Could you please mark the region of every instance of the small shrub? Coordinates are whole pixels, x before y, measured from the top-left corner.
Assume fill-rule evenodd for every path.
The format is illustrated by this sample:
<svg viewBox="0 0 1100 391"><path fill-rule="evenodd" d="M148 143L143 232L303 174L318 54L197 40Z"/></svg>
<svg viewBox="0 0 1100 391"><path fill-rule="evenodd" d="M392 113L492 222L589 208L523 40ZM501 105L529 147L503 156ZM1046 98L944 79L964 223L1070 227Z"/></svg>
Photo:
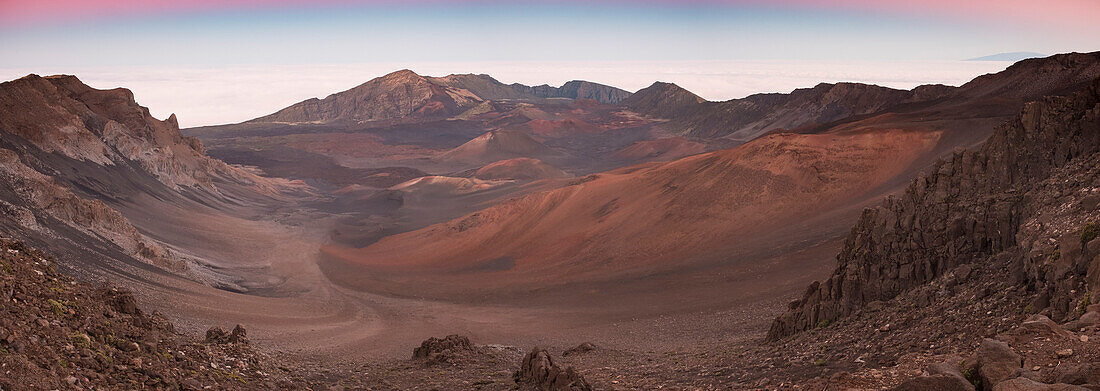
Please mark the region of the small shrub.
<svg viewBox="0 0 1100 391"><path fill-rule="evenodd" d="M1049 257L1048 262L1052 263L1058 261L1060 258L1060 251L1059 249L1055 249L1051 254Z"/></svg>
<svg viewBox="0 0 1100 391"><path fill-rule="evenodd" d="M1081 232L1081 239L1082 243L1087 243L1100 236L1100 224L1093 222L1083 225Z"/></svg>
<svg viewBox="0 0 1100 391"><path fill-rule="evenodd" d="M1078 316L1083 315L1087 310L1087 309L1091 304L1091 292L1086 292L1083 298L1079 303L1077 307L1077 312Z"/></svg>
<svg viewBox="0 0 1100 391"><path fill-rule="evenodd" d="M75 346L88 349L92 349L94 346L90 337L82 332L73 332L70 337L72 342Z"/></svg>
<svg viewBox="0 0 1100 391"><path fill-rule="evenodd" d="M825 328L831 325L831 321L827 319L823 319L825 320L821 320L817 325L818 328Z"/></svg>
<svg viewBox="0 0 1100 391"><path fill-rule="evenodd" d="M63 303L53 299L48 299L48 303L52 312L57 316L61 316L67 312L67 308Z"/></svg>
<svg viewBox="0 0 1100 391"><path fill-rule="evenodd" d="M812 363L816 366L825 366L827 362L827 360L823 358L813 361L815 362Z"/></svg>

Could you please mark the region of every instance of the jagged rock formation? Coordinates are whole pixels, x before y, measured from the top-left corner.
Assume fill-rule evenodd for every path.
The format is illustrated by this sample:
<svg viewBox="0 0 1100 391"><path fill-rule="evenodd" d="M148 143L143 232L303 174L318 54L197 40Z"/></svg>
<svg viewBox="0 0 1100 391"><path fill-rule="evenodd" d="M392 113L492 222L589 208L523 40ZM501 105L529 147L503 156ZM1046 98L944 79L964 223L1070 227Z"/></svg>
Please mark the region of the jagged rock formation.
<svg viewBox="0 0 1100 391"><path fill-rule="evenodd" d="M400 70L371 80L351 89L330 95L324 99L312 98L288 107L270 115L254 119L248 122L291 123L325 123L339 121L354 123L382 120L417 118L445 118L462 115L488 101L509 99L534 100L553 98L580 99L591 99L606 103L616 103L630 96L628 92L612 87L584 81L571 81L558 88L545 85L532 87L519 84L506 85L486 75L463 74L440 77L425 77L408 70Z"/></svg>
<svg viewBox="0 0 1100 391"><path fill-rule="evenodd" d="M181 136L175 115L162 122L153 118L147 108L138 105L130 91L122 88L99 90L87 86L73 76L63 75L43 77L34 74L0 85L0 146L20 152L27 147L32 146L46 153L56 153L75 160L106 166L118 165L130 161L138 163L142 169L170 187L201 187L214 191L213 182L220 180L256 185L263 183L262 179L205 156L203 146L197 138Z"/></svg>
<svg viewBox="0 0 1100 391"><path fill-rule="evenodd" d="M571 366L563 369L554 362L550 354L543 348L535 347L526 355L521 364L521 368L513 376L516 383L520 385L525 385L541 391L589 391L593 389L583 377Z"/></svg>
<svg viewBox="0 0 1100 391"><path fill-rule="evenodd" d="M1097 185L1095 175L1068 175L1075 179L1053 184L1044 180L1057 173L1089 173L1100 154L1100 79L1086 89L1069 97L1052 97L1028 104L1017 118L1002 126L979 150L957 151L948 161L941 161L911 183L903 195L885 200L881 206L866 210L852 230L839 256L837 269L826 282L812 284L801 299L791 303L790 310L775 320L767 337L772 341L852 314L868 302L888 300L962 266L994 256L1010 258L1009 269L1005 271L1005 282L1020 284L1040 293L1034 311L1045 311L1058 321L1078 316L1071 309L1086 289L1100 292L1100 256L1094 260L1096 241L1082 236L1082 227L1097 217L1097 195L1085 192ZM1080 199L1062 208L1058 195L1074 195ZM1049 216L1067 215L1055 227Z"/></svg>

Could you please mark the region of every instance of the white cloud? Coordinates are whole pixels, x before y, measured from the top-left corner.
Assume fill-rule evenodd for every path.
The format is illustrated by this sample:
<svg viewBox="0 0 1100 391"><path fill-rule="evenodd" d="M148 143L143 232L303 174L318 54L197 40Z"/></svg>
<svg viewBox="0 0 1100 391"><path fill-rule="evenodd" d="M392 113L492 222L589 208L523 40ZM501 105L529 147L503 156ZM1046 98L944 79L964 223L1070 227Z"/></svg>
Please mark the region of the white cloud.
<svg viewBox="0 0 1100 391"><path fill-rule="evenodd" d="M373 78L398 69L408 68L424 75L440 76L452 73L487 73L505 83L544 84L559 85L569 80L582 79L611 85L632 91L645 87L655 81L673 82L709 100L725 100L762 92L788 92L795 88L810 87L820 82L855 81L899 88L911 88L921 84L936 83L959 85L979 75L1003 70L1010 62L838 62L774 61L707 61L651 62L629 61L625 62L461 62L383 63L273 66L260 65L194 68L153 67L60 69L0 69L0 80L11 80L30 73L47 74L65 73L78 75L85 83L97 88L125 87L133 91L139 103L149 107L154 116L162 119L175 112L182 127L239 122L267 114L310 97L323 97L352 87Z"/></svg>

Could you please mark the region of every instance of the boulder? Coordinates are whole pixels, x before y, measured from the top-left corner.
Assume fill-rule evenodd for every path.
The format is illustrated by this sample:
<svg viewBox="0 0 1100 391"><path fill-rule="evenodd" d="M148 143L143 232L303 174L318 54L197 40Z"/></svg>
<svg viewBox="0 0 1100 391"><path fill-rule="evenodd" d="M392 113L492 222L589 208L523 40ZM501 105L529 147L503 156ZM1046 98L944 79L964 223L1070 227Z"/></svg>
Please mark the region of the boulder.
<svg viewBox="0 0 1100 391"><path fill-rule="evenodd" d="M1080 385L1087 384L1100 384L1100 363L1091 363L1077 364L1062 362L1057 365L1049 379L1054 382Z"/></svg>
<svg viewBox="0 0 1100 391"><path fill-rule="evenodd" d="M1057 384L1046 384L1022 377L1012 379L1001 382L992 388L993 391L1092 391L1088 389L1080 386L1061 383Z"/></svg>
<svg viewBox="0 0 1100 391"><path fill-rule="evenodd" d="M975 387L963 378L949 375L931 375L929 376L922 376L910 379L891 389L894 391L974 391Z"/></svg>
<svg viewBox="0 0 1100 391"><path fill-rule="evenodd" d="M1056 323L1049 318L1043 315L1033 315L1020 325L1016 332L1018 334L1026 335L1034 337L1061 338L1074 338L1073 334L1066 331Z"/></svg>
<svg viewBox="0 0 1100 391"><path fill-rule="evenodd" d="M450 335L442 339L433 337L423 341L420 347L414 349L413 355L413 359L420 359L425 360L428 365L443 363L453 362L460 352L473 350L471 343L467 337L458 335Z"/></svg>
<svg viewBox="0 0 1100 391"><path fill-rule="evenodd" d="M1022 367L1022 358L1010 348L1007 343L990 339L984 339L979 346L977 354L981 383L984 390L992 390L994 386L1006 380L1018 377Z"/></svg>
<svg viewBox="0 0 1100 391"><path fill-rule="evenodd" d="M241 324L237 324L228 336L227 341L230 343L248 343L247 333L245 329Z"/></svg>
<svg viewBox="0 0 1100 391"><path fill-rule="evenodd" d="M589 391L593 389L583 377L578 373L571 366L563 369L553 362L550 354L543 348L535 347L523 359L520 370L515 373L513 377L517 385L528 385L544 391Z"/></svg>
<svg viewBox="0 0 1100 391"><path fill-rule="evenodd" d="M225 330L224 330L219 327L213 327L208 329L206 333L205 340L206 343L223 344L228 342L228 335Z"/></svg>

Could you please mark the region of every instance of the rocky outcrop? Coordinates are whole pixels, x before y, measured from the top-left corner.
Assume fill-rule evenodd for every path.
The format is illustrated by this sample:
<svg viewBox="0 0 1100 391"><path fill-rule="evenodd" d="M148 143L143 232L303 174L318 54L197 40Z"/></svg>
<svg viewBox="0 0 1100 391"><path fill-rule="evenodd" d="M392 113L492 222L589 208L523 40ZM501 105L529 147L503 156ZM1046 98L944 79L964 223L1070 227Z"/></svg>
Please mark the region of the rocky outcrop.
<svg viewBox="0 0 1100 391"><path fill-rule="evenodd" d="M593 389L583 377L571 366L563 369L554 362L550 354L543 348L535 347L523 359L520 370L513 375L516 384L525 385L543 391L589 391Z"/></svg>
<svg viewBox="0 0 1100 391"><path fill-rule="evenodd" d="M172 188L194 187L216 191L215 182L224 181L260 187L270 187L266 180L206 156L200 140L182 136L174 115L163 121L154 119L146 108L138 105L130 91L122 88L100 90L89 87L73 76L63 75L43 77L32 75L0 84L0 147L19 150L26 143L46 153L58 154L79 161L91 163L105 168L135 161L141 169Z"/></svg>
<svg viewBox="0 0 1100 391"><path fill-rule="evenodd" d="M596 83L579 80L572 80L553 90L552 95L546 97L561 97L579 100L592 100L604 103L609 103L613 104L618 103L630 97L631 93L621 89Z"/></svg>
<svg viewBox="0 0 1100 391"><path fill-rule="evenodd" d="M1086 89L1068 97L1053 97L1029 103L1015 119L999 128L979 150L957 151L949 160L937 162L930 170L913 181L900 197L891 197L878 206L863 213L837 258L839 266L828 280L811 284L801 299L791 303L788 312L775 319L767 337L772 341L852 314L868 302L888 300L959 267L994 256L1011 258L1009 270L1005 270L1005 282L1023 285L1043 298L1034 304L1058 321L1078 316L1069 309L1084 296L1086 280L1091 281L1100 273L1092 248L1100 246L1095 240L1083 244L1082 227L1098 217L1095 196L1088 190L1097 185L1094 162L1100 151L1100 79ZM1059 182L1046 181L1059 172L1066 178ZM1068 195L1074 200L1063 207Z"/></svg>
<svg viewBox="0 0 1100 391"><path fill-rule="evenodd" d="M475 350L467 337L458 335L450 335L442 339L434 337L432 337L422 342L421 346L414 349L413 354L413 359L423 360L429 365L448 363L455 361L455 358L465 352L471 352Z"/></svg>
<svg viewBox="0 0 1100 391"><path fill-rule="evenodd" d="M46 221L52 218L89 236L104 238L121 248L128 255L163 268L178 271L183 267L182 262L175 259L166 247L144 236L120 213L98 200L81 198L58 181L25 165L16 152L0 148L0 211L11 217L12 223L24 229L51 237L59 237L57 226Z"/></svg>

